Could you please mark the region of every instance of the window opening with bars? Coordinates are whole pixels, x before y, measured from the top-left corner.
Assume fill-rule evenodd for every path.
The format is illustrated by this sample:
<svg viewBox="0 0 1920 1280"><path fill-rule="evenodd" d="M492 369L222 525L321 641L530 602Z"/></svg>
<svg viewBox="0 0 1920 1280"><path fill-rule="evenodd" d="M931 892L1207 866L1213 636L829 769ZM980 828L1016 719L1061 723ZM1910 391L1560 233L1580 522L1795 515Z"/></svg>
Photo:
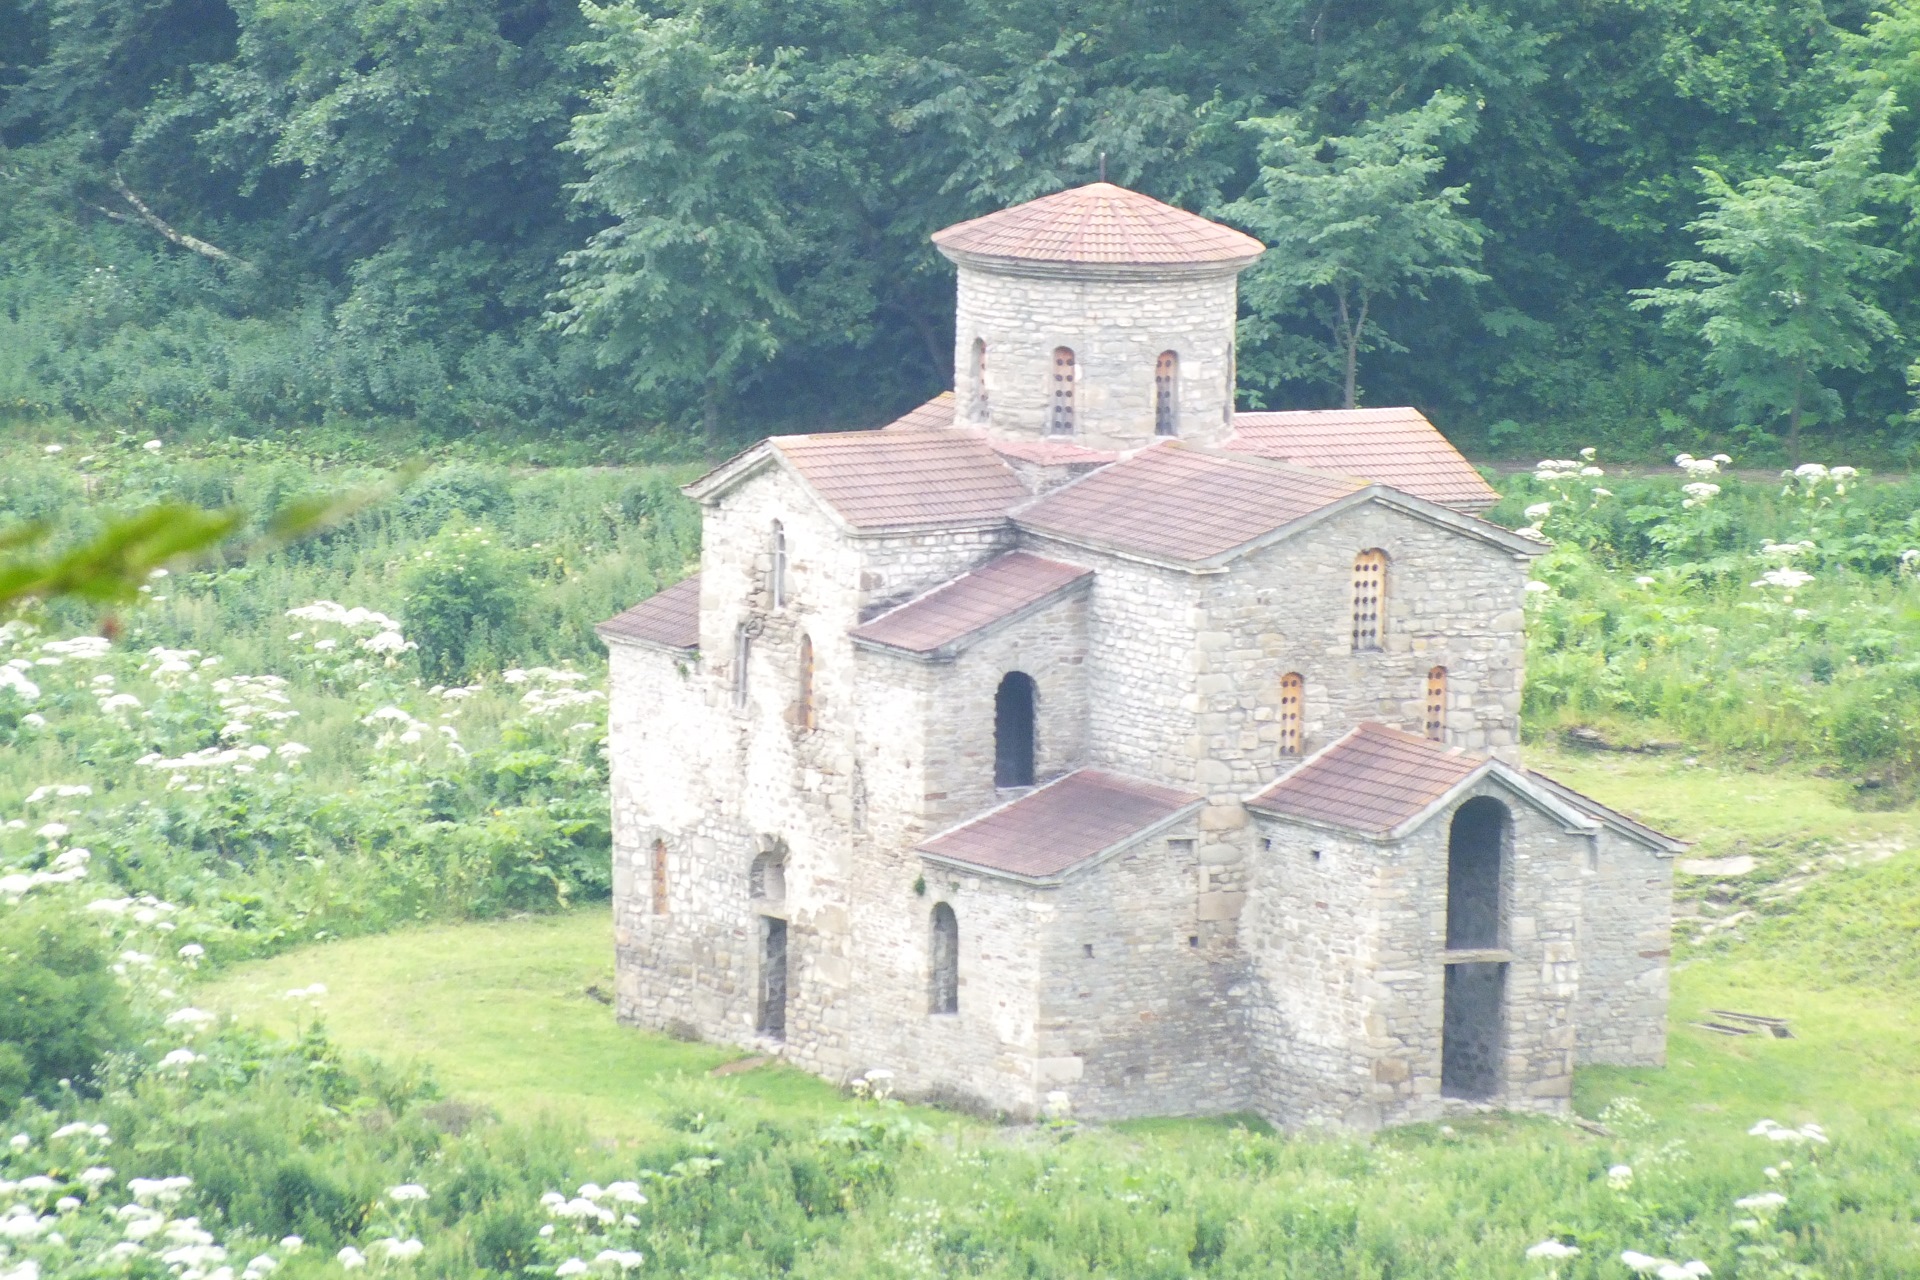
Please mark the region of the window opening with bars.
<svg viewBox="0 0 1920 1280"><path fill-rule="evenodd" d="M1279 753L1285 756L1296 756L1301 753L1302 741L1304 681L1300 673L1288 673L1281 678L1278 718L1279 736Z"/></svg>
<svg viewBox="0 0 1920 1280"><path fill-rule="evenodd" d="M1076 359L1073 350L1064 347L1054 350L1048 426L1049 434L1070 436L1075 430Z"/></svg>
<svg viewBox="0 0 1920 1280"><path fill-rule="evenodd" d="M1437 666L1430 669L1427 676L1426 693L1425 736L1436 741L1444 741L1447 694L1447 671L1445 667Z"/></svg>
<svg viewBox="0 0 1920 1280"><path fill-rule="evenodd" d="M970 416L974 421L986 421L990 415L990 406L986 375L987 349L984 339L976 338L972 350L972 378Z"/></svg>
<svg viewBox="0 0 1920 1280"><path fill-rule="evenodd" d="M1386 552L1376 549L1362 552L1354 562L1352 594L1352 646L1355 651L1376 650L1381 648L1386 588Z"/></svg>
<svg viewBox="0 0 1920 1280"><path fill-rule="evenodd" d="M1174 351L1161 352L1156 362L1155 379L1155 434L1161 436L1177 436L1177 386L1178 358Z"/></svg>
<svg viewBox="0 0 1920 1280"><path fill-rule="evenodd" d="M777 610L785 607L787 594L787 575L788 561L787 544L783 526L778 520L772 524L772 557L770 577L770 591L773 608Z"/></svg>
<svg viewBox="0 0 1920 1280"><path fill-rule="evenodd" d="M732 679L732 699L735 709L742 709L747 705L749 688L748 671L752 645L751 633L744 623L736 628L734 645Z"/></svg>

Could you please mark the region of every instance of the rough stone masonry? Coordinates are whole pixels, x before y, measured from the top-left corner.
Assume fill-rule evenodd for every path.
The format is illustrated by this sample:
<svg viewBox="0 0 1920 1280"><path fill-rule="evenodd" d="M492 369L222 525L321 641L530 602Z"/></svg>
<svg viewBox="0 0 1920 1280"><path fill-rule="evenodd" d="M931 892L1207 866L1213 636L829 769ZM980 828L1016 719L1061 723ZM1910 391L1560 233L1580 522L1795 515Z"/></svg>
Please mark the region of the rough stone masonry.
<svg viewBox="0 0 1920 1280"><path fill-rule="evenodd" d="M905 1094L1018 1118L1064 1108L1089 1119L1254 1109L1283 1125L1382 1126L1484 1107L1564 1111L1575 1065L1664 1061L1672 859L1680 843L1526 768L1519 755L1528 565L1543 546L1480 518L1497 495L1414 410L1260 414L1258 432L1234 427L1235 277L1264 250L1237 232L1102 182L943 230L934 242L957 265L956 389L884 429L767 439L687 487L705 510L700 574L608 621L618 1016L628 1023L769 1051L835 1081L884 1066Z"/></svg>

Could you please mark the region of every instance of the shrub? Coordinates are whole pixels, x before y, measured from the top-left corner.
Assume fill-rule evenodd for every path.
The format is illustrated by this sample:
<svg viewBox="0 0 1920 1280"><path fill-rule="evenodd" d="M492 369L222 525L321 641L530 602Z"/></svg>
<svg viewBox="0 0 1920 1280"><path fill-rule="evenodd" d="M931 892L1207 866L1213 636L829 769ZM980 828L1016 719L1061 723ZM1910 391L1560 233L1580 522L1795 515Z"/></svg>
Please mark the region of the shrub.
<svg viewBox="0 0 1920 1280"><path fill-rule="evenodd" d="M59 904L29 901L0 911L0 1115L18 1104L24 1094L47 1094L63 1079L81 1088L90 1083L103 1056L127 1043L132 1029L127 995L113 973L104 942L90 924Z"/></svg>
<svg viewBox="0 0 1920 1280"><path fill-rule="evenodd" d="M423 677L440 683L459 683L477 671L497 666L502 657L516 652L525 632L525 614L532 601L529 559L502 544L497 537L481 527L447 528L419 553L403 579L405 628L416 645Z"/></svg>

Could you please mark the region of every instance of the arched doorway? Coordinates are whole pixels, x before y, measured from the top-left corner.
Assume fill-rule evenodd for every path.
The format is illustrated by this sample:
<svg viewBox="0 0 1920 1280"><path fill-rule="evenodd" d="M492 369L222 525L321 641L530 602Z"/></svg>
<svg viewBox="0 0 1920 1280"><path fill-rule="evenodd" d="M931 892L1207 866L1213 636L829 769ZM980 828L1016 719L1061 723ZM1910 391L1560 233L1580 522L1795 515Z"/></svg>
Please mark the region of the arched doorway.
<svg viewBox="0 0 1920 1280"><path fill-rule="evenodd" d="M1033 786L1035 774L1035 684L1031 677L1021 671L1007 673L997 689L995 703L995 786L1001 788Z"/></svg>
<svg viewBox="0 0 1920 1280"><path fill-rule="evenodd" d="M1512 822L1508 809L1499 800L1485 796L1469 799L1456 809L1449 832L1446 947L1450 952L1496 950L1504 946ZM1442 1059L1442 1095L1483 1102L1498 1095L1501 1077L1508 965L1503 959L1450 963L1445 968Z"/></svg>

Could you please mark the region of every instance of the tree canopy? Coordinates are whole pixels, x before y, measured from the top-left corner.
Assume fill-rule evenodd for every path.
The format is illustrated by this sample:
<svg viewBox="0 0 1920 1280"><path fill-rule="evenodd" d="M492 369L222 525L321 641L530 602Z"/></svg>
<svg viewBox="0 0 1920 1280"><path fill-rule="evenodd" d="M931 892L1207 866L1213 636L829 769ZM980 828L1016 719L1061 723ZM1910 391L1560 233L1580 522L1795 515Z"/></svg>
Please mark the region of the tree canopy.
<svg viewBox="0 0 1920 1280"><path fill-rule="evenodd" d="M546 433L656 425L744 437L778 428L873 424L931 394L950 379L952 276L926 236L954 221L1107 174L1114 180L1270 237L1277 249L1247 287L1242 359L1250 391L1276 407L1414 401L1472 446L1604 440L1618 450L1683 444L1763 412L1731 377L1682 304L1636 311L1634 290L1699 286L1666 278L1677 261L1747 270L1703 242L1755 181L1838 192L1825 140L1888 93L1887 127L1861 164L1870 221L1844 233L1863 253L1845 288L1890 321L1854 329L1844 358L1811 361L1802 421L1900 455L1920 445L1902 372L1917 354L1914 188L1872 185L1915 168L1920 0L1691 0L1667 6L1608 0L1154 2L1021 0L774 5L748 0L0 0L0 405L10 412L139 421L145 428L264 432L310 423L407 419L440 433L503 427Z"/></svg>

